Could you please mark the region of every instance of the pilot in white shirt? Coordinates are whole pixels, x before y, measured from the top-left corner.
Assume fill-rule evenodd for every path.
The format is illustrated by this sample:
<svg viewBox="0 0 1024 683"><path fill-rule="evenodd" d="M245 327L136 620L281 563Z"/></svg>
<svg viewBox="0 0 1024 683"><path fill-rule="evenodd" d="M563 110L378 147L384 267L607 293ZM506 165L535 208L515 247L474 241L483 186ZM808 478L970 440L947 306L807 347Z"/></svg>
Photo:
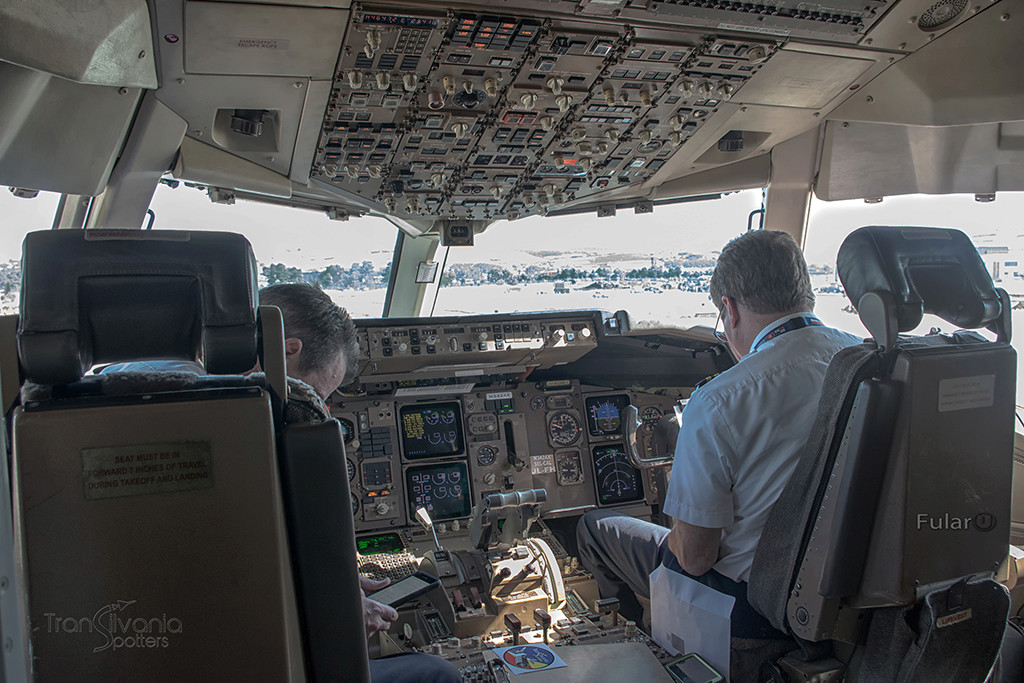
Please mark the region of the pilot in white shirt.
<svg viewBox="0 0 1024 683"><path fill-rule="evenodd" d="M732 636L767 641L786 638L750 606L745 595L754 553L770 509L789 480L815 417L827 367L834 353L861 340L849 334L825 326L813 314L814 297L803 255L794 240L782 232L749 231L723 248L711 281L711 297L721 313L725 334L719 338L730 347L740 362L695 390L684 410L664 511L673 518L672 530L610 511L593 511L583 516L576 531L581 559L597 580L602 597L619 597L621 614L638 622L644 617L636 595L649 599L649 574L662 563L736 599L732 614Z"/></svg>

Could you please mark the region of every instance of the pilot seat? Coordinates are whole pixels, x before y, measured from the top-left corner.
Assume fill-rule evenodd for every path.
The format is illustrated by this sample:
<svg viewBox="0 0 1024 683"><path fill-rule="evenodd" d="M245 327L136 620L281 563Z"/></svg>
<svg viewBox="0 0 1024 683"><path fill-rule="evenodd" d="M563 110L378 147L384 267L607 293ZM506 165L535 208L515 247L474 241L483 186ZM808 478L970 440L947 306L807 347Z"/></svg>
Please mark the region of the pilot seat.
<svg viewBox="0 0 1024 683"><path fill-rule="evenodd" d="M757 549L749 586L749 601L779 629L793 635L801 649L762 669L762 681L985 681L994 665L1007 621L1010 596L993 575L1006 555L1009 542L1016 356L1010 344L1010 308L1007 293L995 288L976 249L958 230L917 227L864 227L850 234L838 252L838 275L873 340L840 351L829 366L818 416L792 479L773 508ZM911 336L898 334L915 329L927 312L959 328L956 332ZM996 336L992 341L973 330L985 327Z"/></svg>
<svg viewBox="0 0 1024 683"><path fill-rule="evenodd" d="M25 240L18 349L24 379L23 404L14 412L12 433L15 545L31 668L37 681L370 680L356 569L353 523L340 425L326 413L311 423L298 422L285 375L281 314L276 307L257 307L256 263L249 243L237 234L176 231L61 230L32 233ZM188 373L86 375L97 365L147 359L176 359L202 363L207 375ZM241 376L257 364L267 373Z"/></svg>

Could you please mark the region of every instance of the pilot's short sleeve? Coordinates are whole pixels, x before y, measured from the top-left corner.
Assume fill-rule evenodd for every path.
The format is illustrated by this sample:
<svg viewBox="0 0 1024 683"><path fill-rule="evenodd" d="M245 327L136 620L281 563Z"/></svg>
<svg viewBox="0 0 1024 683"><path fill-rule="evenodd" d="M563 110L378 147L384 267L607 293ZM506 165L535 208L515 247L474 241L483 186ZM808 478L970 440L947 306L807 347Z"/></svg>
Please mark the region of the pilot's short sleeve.
<svg viewBox="0 0 1024 683"><path fill-rule="evenodd" d="M733 480L729 457L736 452L734 440L729 424L724 418L719 406L704 393L697 391L683 410L665 508L665 512L675 519L697 526L712 528L726 527L734 522Z"/></svg>

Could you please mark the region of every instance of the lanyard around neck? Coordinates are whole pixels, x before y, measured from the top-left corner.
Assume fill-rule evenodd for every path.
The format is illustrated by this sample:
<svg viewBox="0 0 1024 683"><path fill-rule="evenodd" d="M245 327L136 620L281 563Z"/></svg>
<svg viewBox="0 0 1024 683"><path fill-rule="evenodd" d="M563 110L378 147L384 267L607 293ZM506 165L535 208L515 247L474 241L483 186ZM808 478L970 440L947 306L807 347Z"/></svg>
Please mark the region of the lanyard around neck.
<svg viewBox="0 0 1024 683"><path fill-rule="evenodd" d="M823 324L815 315L808 315L791 318L771 329L761 337L757 339L751 349L750 353L754 353L761 345L786 333L806 327L813 326L823 326Z"/></svg>

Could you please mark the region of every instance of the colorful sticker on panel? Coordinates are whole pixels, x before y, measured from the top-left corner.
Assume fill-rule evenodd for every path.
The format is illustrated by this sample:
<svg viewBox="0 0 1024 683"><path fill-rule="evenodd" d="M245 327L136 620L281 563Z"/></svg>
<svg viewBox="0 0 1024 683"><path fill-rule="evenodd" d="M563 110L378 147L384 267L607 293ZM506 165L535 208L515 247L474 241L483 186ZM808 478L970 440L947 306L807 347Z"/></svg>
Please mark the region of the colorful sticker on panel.
<svg viewBox="0 0 1024 683"><path fill-rule="evenodd" d="M542 670L566 667L566 663L548 647L540 644L528 644L494 649L495 654L502 660L508 670L517 675Z"/></svg>

